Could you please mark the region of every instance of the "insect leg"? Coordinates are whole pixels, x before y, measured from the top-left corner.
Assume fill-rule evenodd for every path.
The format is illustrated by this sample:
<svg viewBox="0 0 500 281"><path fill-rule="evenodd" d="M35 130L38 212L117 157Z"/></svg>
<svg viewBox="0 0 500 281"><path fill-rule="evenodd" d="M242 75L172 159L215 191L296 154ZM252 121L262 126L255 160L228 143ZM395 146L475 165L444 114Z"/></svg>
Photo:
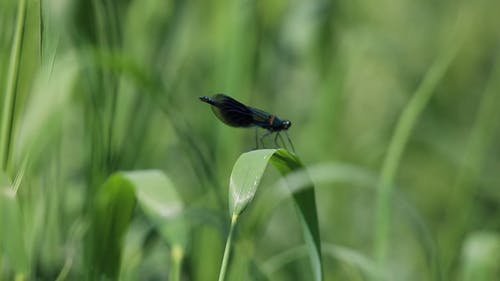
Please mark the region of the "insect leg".
<svg viewBox="0 0 500 281"><path fill-rule="evenodd" d="M263 140L263 139L273 133L272 131L269 131L260 137L260 141L262 145L263 148L265 148L265 146Z"/></svg>
<svg viewBox="0 0 500 281"><path fill-rule="evenodd" d="M288 141L290 144L293 152L295 153L294 145L293 144L289 136L287 131L285 131L285 133L287 137Z"/></svg>
<svg viewBox="0 0 500 281"><path fill-rule="evenodd" d="M279 138L283 145L283 149L284 147L287 151L288 149L288 148L282 136L280 135L282 134L277 133L279 134L277 134Z"/></svg>
<svg viewBox="0 0 500 281"><path fill-rule="evenodd" d="M258 136L258 129L256 126L255 131L255 138L256 148L254 149L259 149Z"/></svg>

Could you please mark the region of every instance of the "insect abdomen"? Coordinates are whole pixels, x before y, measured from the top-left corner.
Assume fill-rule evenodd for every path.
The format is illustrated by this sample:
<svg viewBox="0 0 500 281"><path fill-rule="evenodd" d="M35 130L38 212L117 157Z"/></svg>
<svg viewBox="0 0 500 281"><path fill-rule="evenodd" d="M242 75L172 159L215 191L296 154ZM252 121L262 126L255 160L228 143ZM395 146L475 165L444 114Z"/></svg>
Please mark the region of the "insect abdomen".
<svg viewBox="0 0 500 281"><path fill-rule="evenodd" d="M207 103L215 106L217 104L215 100L211 98L206 96L201 96L203 97L199 97L200 100Z"/></svg>

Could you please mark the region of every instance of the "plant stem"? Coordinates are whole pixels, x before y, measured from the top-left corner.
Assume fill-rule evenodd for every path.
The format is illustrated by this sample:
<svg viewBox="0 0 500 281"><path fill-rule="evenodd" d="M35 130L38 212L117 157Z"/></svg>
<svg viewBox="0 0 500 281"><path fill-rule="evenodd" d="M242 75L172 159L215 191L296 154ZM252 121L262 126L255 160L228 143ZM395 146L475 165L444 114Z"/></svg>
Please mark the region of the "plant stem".
<svg viewBox="0 0 500 281"><path fill-rule="evenodd" d="M181 275L182 261L184 254L182 247L178 245L174 245L171 251L172 268L170 272L170 279L168 280L176 281L180 281L181 279Z"/></svg>
<svg viewBox="0 0 500 281"><path fill-rule="evenodd" d="M235 226L237 222L238 216L239 215L233 214L231 221L230 229L226 243L222 262L219 276L218 280L220 281L224 281L227 270L228 262L229 262L230 252L232 244L232 239Z"/></svg>
<svg viewBox="0 0 500 281"><path fill-rule="evenodd" d="M18 78L21 53L25 20L26 12L26 0L19 0L17 20L16 28L12 45L9 65L7 85L5 92L5 98L3 102L3 106L1 122L0 141L0 167L1 171L6 171L9 155L9 150L13 126L13 120L16 95L16 87Z"/></svg>

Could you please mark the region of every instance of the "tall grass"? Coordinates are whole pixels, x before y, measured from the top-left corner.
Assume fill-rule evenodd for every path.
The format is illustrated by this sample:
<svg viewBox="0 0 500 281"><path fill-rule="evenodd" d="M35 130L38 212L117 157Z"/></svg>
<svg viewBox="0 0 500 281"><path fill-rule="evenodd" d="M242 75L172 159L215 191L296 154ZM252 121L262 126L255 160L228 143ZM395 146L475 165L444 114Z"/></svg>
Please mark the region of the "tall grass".
<svg viewBox="0 0 500 281"><path fill-rule="evenodd" d="M26 1L19 1L18 6L17 21L16 21L14 37L12 43L7 79L2 111L0 143L0 159L1 163L0 166L2 171L5 171L7 168L13 128L16 96L16 90L19 74L20 59L22 50L23 34L25 27L26 5Z"/></svg>

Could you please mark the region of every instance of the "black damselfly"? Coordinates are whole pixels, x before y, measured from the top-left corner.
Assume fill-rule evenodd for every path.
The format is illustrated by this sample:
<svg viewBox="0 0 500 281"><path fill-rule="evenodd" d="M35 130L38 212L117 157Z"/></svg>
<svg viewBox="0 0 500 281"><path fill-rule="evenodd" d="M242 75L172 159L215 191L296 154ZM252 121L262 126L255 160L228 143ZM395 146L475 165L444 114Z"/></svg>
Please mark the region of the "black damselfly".
<svg viewBox="0 0 500 281"><path fill-rule="evenodd" d="M216 94L213 98L205 96L199 98L200 100L211 105L211 107L215 115L224 123L233 127L259 127L268 130L267 133L260 137L260 142L264 147L263 138L276 132L274 140L275 145L279 146L277 142L278 138L280 139L284 147L287 148L286 144L280 134L280 132L285 132L285 133L293 151L294 151L294 147L288 135L287 130L291 127L291 122L288 120L283 120L276 116L259 109L247 106L228 96L223 94ZM256 145L258 149L258 135L256 130Z"/></svg>

